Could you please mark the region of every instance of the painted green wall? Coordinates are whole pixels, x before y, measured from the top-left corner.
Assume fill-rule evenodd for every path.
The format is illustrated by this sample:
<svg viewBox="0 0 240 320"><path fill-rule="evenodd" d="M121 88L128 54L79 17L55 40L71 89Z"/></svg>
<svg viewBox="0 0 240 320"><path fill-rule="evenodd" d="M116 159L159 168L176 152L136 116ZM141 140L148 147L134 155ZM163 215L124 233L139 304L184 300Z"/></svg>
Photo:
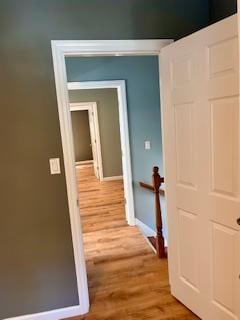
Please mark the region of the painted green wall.
<svg viewBox="0 0 240 320"><path fill-rule="evenodd" d="M93 157L91 143L91 139L89 121L88 111L87 110L83 110L81 111L75 111L71 112L72 125L73 135L74 148L75 156L75 161L77 162L82 161L93 160Z"/></svg>
<svg viewBox="0 0 240 320"><path fill-rule="evenodd" d="M122 159L121 155L120 132L119 121L118 102L117 89L97 89L95 90L77 90L69 91L69 98L71 103L80 102L97 102L98 115L101 147L103 170L103 177L122 176Z"/></svg>
<svg viewBox="0 0 240 320"><path fill-rule="evenodd" d="M237 0L209 0L209 4L210 18L211 23L213 23L225 18L237 12Z"/></svg>
<svg viewBox="0 0 240 320"><path fill-rule="evenodd" d="M119 1L109 0L0 0L0 53L1 69L0 76L1 88L0 103L1 107L0 128L0 144L1 148L0 167L1 208L0 213L0 250L1 254L0 273L0 319L19 315L45 311L78 304L78 299L67 200L65 174L50 176L48 158L60 156L62 173L63 169L62 151L50 44L50 40L85 39L118 39L177 38L196 30L208 24L208 0L202 0L174 0L123 0Z"/></svg>

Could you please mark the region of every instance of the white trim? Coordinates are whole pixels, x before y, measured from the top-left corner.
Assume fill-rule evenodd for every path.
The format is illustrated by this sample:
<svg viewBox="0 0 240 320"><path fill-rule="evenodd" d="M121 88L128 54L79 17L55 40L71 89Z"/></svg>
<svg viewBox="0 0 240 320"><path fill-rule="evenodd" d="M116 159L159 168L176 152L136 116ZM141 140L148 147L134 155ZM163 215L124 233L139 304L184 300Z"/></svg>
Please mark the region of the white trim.
<svg viewBox="0 0 240 320"><path fill-rule="evenodd" d="M80 315L82 311L80 306L73 306L75 307L71 307L44 312L33 314L28 315L9 318L3 319L6 320L57 320L65 318L72 317Z"/></svg>
<svg viewBox="0 0 240 320"><path fill-rule="evenodd" d="M156 250L149 240L148 237L156 237L156 232L149 227L141 221L140 220L136 218L135 221L136 221L136 225L144 237L147 243L151 248L154 252L156 255L157 251Z"/></svg>
<svg viewBox="0 0 240 320"><path fill-rule="evenodd" d="M66 180L68 201L74 254L78 290L80 305L79 314L87 313L89 309L89 297L88 293L86 269L83 244L82 235L81 224L77 199L78 199L77 191L76 176L73 142L69 105L65 59L66 56L84 56L89 55L93 56L106 55L110 56L119 55L155 55L159 56L161 49L172 42L174 40L87 40L83 41L79 40L73 41L51 41L53 61L57 98L60 127L62 142L64 161ZM135 220L130 222L135 225Z"/></svg>
<svg viewBox="0 0 240 320"><path fill-rule="evenodd" d="M156 231L155 231L149 227L141 221L140 220L136 218L135 220L136 224L136 225L140 230L142 234L146 237L152 237L150 236L156 237Z"/></svg>
<svg viewBox="0 0 240 320"><path fill-rule="evenodd" d="M103 181L110 181L119 180L123 180L124 179L123 176L108 176L110 177L105 177L104 176Z"/></svg>
<svg viewBox="0 0 240 320"><path fill-rule="evenodd" d="M142 234L146 237L156 237L156 231L155 231L138 219L137 218L135 219L136 225L139 229ZM166 247L168 247L167 239L164 239L165 248Z"/></svg>
<svg viewBox="0 0 240 320"><path fill-rule="evenodd" d="M72 236L77 283L80 308L80 314L86 314L89 310L89 298L87 278L86 267L83 244L80 214L79 213L76 172L75 165L73 141L73 137L71 127L71 116L69 106L66 69L65 60L65 54L61 47L56 46L56 44L52 43L52 50L54 71L58 106L59 119L63 150L64 161L66 180L68 201L70 218Z"/></svg>
<svg viewBox="0 0 240 320"><path fill-rule="evenodd" d="M93 164L93 160L85 160L83 161L76 161L75 164L77 166L82 165Z"/></svg>
<svg viewBox="0 0 240 320"><path fill-rule="evenodd" d="M129 135L128 120L127 107L126 88L124 80L114 80L110 81L99 81L77 82L69 82L67 85L69 90L97 89L105 89L112 88L117 89L118 99L119 117L120 135L122 154L123 182L124 180L124 193L126 201L125 210L126 215L126 219L129 225L135 225L134 201L133 196L132 174L130 148ZM107 180L103 175L100 178L101 181ZM70 104L71 108L75 105Z"/></svg>
<svg viewBox="0 0 240 320"><path fill-rule="evenodd" d="M148 39L146 40L51 40L52 48L67 57L72 56L124 56L140 56L159 55L162 48L172 43L174 41L171 39Z"/></svg>
<svg viewBox="0 0 240 320"><path fill-rule="evenodd" d="M93 112L93 117L95 130L95 134L97 150L97 163L100 182L101 181L103 180L103 168L102 159L101 144L100 133L98 117L97 103L95 102L80 102L78 103L69 103L71 113L72 112L86 110L89 112L87 113ZM90 118L89 119L89 124L90 122ZM90 113L89 116L90 117Z"/></svg>

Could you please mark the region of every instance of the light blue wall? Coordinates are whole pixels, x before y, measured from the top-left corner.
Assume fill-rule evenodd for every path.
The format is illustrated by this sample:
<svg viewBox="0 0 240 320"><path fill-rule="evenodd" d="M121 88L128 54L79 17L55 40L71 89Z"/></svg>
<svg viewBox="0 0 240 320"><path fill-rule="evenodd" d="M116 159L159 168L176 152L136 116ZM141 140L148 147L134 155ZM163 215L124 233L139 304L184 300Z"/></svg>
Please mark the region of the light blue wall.
<svg viewBox="0 0 240 320"><path fill-rule="evenodd" d="M84 81L125 80L127 89L128 112L129 120L130 141L133 177L134 193L136 213L137 218L155 230L155 219L153 194L146 190L139 188L139 181L151 182L151 176L152 168L155 164L160 167L160 172L163 176L160 111L159 80L159 72L158 57L149 56L147 57L109 57L87 58L66 58L68 81ZM144 150L144 140L151 140L151 150Z"/></svg>

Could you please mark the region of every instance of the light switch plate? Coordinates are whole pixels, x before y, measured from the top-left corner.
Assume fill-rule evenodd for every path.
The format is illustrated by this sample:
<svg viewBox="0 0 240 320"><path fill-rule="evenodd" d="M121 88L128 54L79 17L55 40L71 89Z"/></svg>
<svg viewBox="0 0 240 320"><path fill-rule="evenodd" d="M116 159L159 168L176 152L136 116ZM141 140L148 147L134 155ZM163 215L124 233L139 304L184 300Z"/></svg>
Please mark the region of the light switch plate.
<svg viewBox="0 0 240 320"><path fill-rule="evenodd" d="M149 141L145 141L145 150L150 150L151 148L151 142Z"/></svg>
<svg viewBox="0 0 240 320"><path fill-rule="evenodd" d="M49 158L50 168L50 173L53 175L62 173L61 172L60 163L60 159L58 158L51 158L50 160Z"/></svg>

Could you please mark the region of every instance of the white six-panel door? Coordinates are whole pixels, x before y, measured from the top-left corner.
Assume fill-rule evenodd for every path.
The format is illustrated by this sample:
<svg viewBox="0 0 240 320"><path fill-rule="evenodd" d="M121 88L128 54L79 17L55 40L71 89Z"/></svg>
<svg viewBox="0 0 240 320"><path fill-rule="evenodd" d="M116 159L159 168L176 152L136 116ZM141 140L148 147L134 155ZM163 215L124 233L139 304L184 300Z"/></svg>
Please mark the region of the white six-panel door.
<svg viewBox="0 0 240 320"><path fill-rule="evenodd" d="M170 283L173 295L181 301L201 318L205 320L240 320L240 227L236 221L240 216L240 136L238 48L237 27L237 17L233 16L179 41L163 49L160 58L164 146L167 207L169 232L169 261Z"/></svg>

